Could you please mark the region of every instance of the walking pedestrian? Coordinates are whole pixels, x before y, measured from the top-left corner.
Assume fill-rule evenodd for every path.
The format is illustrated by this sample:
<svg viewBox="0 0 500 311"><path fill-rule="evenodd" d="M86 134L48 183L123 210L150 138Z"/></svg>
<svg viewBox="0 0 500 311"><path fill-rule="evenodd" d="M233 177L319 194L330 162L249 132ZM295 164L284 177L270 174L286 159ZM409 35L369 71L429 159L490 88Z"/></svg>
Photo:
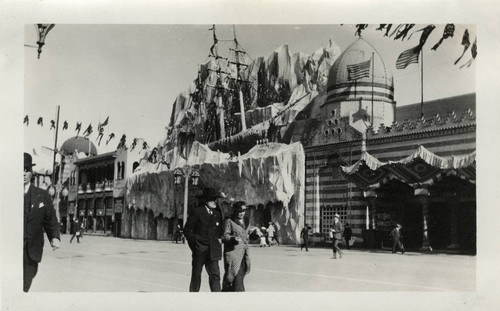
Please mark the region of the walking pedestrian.
<svg viewBox="0 0 500 311"><path fill-rule="evenodd" d="M32 158L30 154L24 152L24 213L23 272L23 291L28 292L31 286L32 282L38 271L38 265L41 261L42 257L44 240L43 233L45 232L51 245L54 250L60 247L60 225L56 216L56 212L53 206L52 199L47 191L31 185L31 180L33 176L32 166L36 165L32 163Z"/></svg>
<svg viewBox="0 0 500 311"><path fill-rule="evenodd" d="M221 292L219 261L222 257L221 237L222 235L222 213L216 201L220 197L220 193L214 189L207 187L199 198L202 204L191 210L183 231L185 237L192 252L192 271L189 292L199 292L201 284L201 273L204 265L209 277L209 285L212 292Z"/></svg>
<svg viewBox="0 0 500 311"><path fill-rule="evenodd" d="M304 247L305 247L307 253L308 251L308 240L309 232L310 228L308 224L306 223L304 227L301 231L300 236L302 240L301 249L300 248L301 252Z"/></svg>
<svg viewBox="0 0 500 311"><path fill-rule="evenodd" d="M250 272L249 241L249 236L250 232L246 226L244 220L246 209L245 203L240 201L233 204L233 212L231 217L225 220L222 240L224 244L224 265L225 273L223 279L222 291L227 292L245 292L244 281L244 276Z"/></svg>
<svg viewBox="0 0 500 311"><path fill-rule="evenodd" d="M73 223L71 227L71 230L72 236L70 240L70 242L71 244L73 240L76 236L77 240L77 243L80 243L81 229L81 227L78 218L75 218Z"/></svg>
<svg viewBox="0 0 500 311"><path fill-rule="evenodd" d="M339 253L339 258L342 258L343 253L338 246L341 239L342 239L343 227L341 222L340 221L340 217L337 213L334 216L334 223L332 228L331 229L331 235L333 239L333 255L332 259L337 259L337 253Z"/></svg>
<svg viewBox="0 0 500 311"><path fill-rule="evenodd" d="M400 249L402 254L404 254L405 251L404 248L402 241L402 235L401 230L402 226L400 224L396 224L396 227L391 231L390 235L393 241L392 253L396 253L396 245Z"/></svg>
<svg viewBox="0 0 500 311"><path fill-rule="evenodd" d="M260 240L260 247L264 247L268 246L267 241L266 231L265 227L261 227L259 230L257 227L257 232L259 236Z"/></svg>
<svg viewBox="0 0 500 311"><path fill-rule="evenodd" d="M269 222L269 225L267 229L266 229L267 231L269 243L269 246L274 246L276 244L275 235L275 229L273 223L274 222Z"/></svg>
<svg viewBox="0 0 500 311"><path fill-rule="evenodd" d="M351 242L350 242L352 235L352 229L350 227L349 223L346 223L345 228L343 233L347 248L350 249L351 247Z"/></svg>

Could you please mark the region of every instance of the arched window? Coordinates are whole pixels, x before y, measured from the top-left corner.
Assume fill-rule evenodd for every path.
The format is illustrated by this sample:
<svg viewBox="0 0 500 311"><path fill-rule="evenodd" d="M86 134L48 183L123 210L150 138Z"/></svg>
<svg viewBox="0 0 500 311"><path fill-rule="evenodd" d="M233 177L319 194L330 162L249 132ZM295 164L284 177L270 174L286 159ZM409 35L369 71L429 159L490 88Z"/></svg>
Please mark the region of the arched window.
<svg viewBox="0 0 500 311"><path fill-rule="evenodd" d="M329 131L327 130L325 130L324 135L327 136L329 135Z"/></svg>

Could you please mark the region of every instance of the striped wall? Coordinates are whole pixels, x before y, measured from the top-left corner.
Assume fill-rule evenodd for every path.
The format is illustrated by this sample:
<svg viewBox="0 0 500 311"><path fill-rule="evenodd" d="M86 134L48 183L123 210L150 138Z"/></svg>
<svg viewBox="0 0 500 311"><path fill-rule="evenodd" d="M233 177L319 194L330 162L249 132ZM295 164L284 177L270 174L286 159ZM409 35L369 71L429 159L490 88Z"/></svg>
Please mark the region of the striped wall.
<svg viewBox="0 0 500 311"><path fill-rule="evenodd" d="M320 232L325 233L330 219L321 217L322 211L326 211L347 209L346 215L341 215L342 223L349 222L357 241L361 240L362 231L367 228L367 208L368 202L362 190L355 185L347 182L341 171L340 164L354 164L360 157L361 140L356 141L340 142L318 146L305 147L306 157L305 218L307 223L312 227L313 232ZM475 123L468 126L456 128L443 128L424 133L400 133L391 137L374 137L367 140L367 152L382 161L399 160L409 155L417 149L418 145L422 145L432 152L444 157L472 153L476 148L476 142Z"/></svg>

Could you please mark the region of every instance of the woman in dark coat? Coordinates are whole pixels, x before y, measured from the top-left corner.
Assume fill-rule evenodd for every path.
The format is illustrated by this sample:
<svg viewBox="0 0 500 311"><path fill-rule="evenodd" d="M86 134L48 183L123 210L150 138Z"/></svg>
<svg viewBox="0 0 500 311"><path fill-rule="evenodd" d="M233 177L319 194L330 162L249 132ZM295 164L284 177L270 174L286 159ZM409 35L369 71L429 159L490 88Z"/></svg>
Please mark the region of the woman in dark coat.
<svg viewBox="0 0 500 311"><path fill-rule="evenodd" d="M244 282L244 276L250 272L249 241L250 230L245 226L244 218L246 207L244 202L240 201L233 204L233 213L231 217L225 220L222 240L224 244L224 265L225 273L223 279L222 291L230 291L241 292L245 291Z"/></svg>

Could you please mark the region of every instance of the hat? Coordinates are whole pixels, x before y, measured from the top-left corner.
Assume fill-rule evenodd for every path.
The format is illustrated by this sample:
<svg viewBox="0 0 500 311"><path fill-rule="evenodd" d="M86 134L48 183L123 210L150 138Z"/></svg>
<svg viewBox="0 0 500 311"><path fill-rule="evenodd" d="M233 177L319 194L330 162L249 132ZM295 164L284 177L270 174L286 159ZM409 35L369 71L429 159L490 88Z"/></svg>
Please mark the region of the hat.
<svg viewBox="0 0 500 311"><path fill-rule="evenodd" d="M197 197L205 200L208 201L214 200L221 197L221 196L220 192L219 192L213 188L204 188L202 194L201 194Z"/></svg>
<svg viewBox="0 0 500 311"><path fill-rule="evenodd" d="M244 211L246 211L247 208L244 202L243 201L239 201L235 203L234 203L232 207L233 207L233 211L234 213L238 213Z"/></svg>
<svg viewBox="0 0 500 311"><path fill-rule="evenodd" d="M32 161L32 156L28 153L25 152L24 155L24 168L28 168L28 166L31 170L32 166L34 166L37 164L33 164Z"/></svg>
<svg viewBox="0 0 500 311"><path fill-rule="evenodd" d="M337 214L334 214L334 217L339 218L341 217Z"/></svg>

